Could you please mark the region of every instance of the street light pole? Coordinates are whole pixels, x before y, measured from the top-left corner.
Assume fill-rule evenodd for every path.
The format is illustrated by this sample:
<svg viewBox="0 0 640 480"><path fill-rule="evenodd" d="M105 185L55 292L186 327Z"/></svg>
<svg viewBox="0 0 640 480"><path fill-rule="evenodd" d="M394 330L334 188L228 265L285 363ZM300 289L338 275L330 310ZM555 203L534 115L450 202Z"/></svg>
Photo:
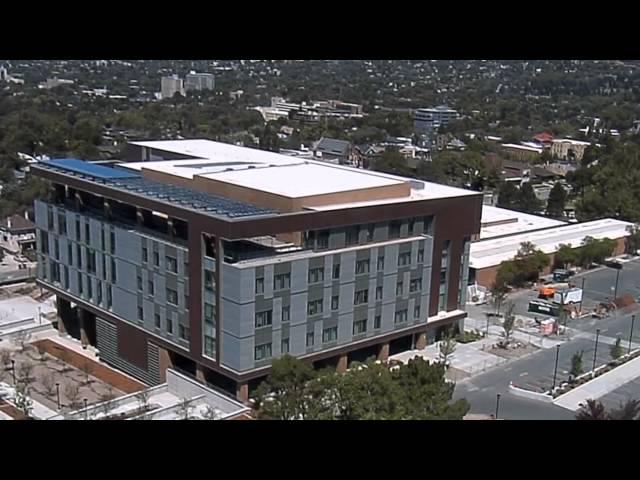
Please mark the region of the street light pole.
<svg viewBox="0 0 640 480"><path fill-rule="evenodd" d="M618 269L617 272L616 276L616 280L614 294L614 298L613 300L615 304L617 297L618 286L620 271L622 270Z"/></svg>
<svg viewBox="0 0 640 480"><path fill-rule="evenodd" d="M88 420L87 402L87 398L84 398L83 401L84 404L85 420Z"/></svg>
<svg viewBox="0 0 640 480"><path fill-rule="evenodd" d="M12 366L12 370L13 382L14 386L16 386L17 382L16 383L15 366L15 361L13 358L11 361Z"/></svg>
<svg viewBox="0 0 640 480"><path fill-rule="evenodd" d="M597 329L596 332L596 336L595 345L593 362L592 373L593 375L594 369L595 371L597 352L598 342L599 339L600 329Z"/></svg>
<svg viewBox="0 0 640 480"><path fill-rule="evenodd" d="M632 341L633 331L635 319L635 314L630 318L632 319L631 324L631 328L629 340L628 353L632 352L631 351L632 345Z"/></svg>
<svg viewBox="0 0 640 480"><path fill-rule="evenodd" d="M555 389L556 383L557 371L559 356L560 344L559 344L557 345L556 346L556 355L554 371L553 384L551 393L553 394L553 390Z"/></svg>
<svg viewBox="0 0 640 480"><path fill-rule="evenodd" d="M38 312L38 316L39 324L43 323L42 322L41 310L41 306L38 306L37 308Z"/></svg>
<svg viewBox="0 0 640 480"><path fill-rule="evenodd" d="M496 397L496 404L495 417L496 421L498 418L499 408L499 404L501 395L499 392Z"/></svg>
<svg viewBox="0 0 640 480"><path fill-rule="evenodd" d="M59 386L60 388L60 383L56 382L55 387L56 385L57 403L57 407L59 411L61 407L60 402L60 393Z"/></svg>

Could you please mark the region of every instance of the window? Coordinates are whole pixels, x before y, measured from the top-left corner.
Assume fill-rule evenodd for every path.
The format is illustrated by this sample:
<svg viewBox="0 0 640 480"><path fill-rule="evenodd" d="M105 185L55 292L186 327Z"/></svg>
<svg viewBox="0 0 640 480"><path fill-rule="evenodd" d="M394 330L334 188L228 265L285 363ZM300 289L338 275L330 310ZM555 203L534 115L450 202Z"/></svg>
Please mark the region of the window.
<svg viewBox="0 0 640 480"><path fill-rule="evenodd" d="M61 235L66 235L67 231L66 224L66 218L64 214L60 213L58 213L58 230Z"/></svg>
<svg viewBox="0 0 640 480"><path fill-rule="evenodd" d="M256 278L255 281L255 293L258 294L263 294L264 292L264 278Z"/></svg>
<svg viewBox="0 0 640 480"><path fill-rule="evenodd" d="M85 225L85 241L88 245L90 243L91 239L90 230L90 226L88 222L86 222Z"/></svg>
<svg viewBox="0 0 640 480"><path fill-rule="evenodd" d="M398 266L403 266L407 265L411 263L411 253L409 252L404 252L399 255L398 260Z"/></svg>
<svg viewBox="0 0 640 480"><path fill-rule="evenodd" d="M378 256L377 263L377 270L379 271L383 271L384 269L384 256Z"/></svg>
<svg viewBox="0 0 640 480"><path fill-rule="evenodd" d="M320 232L317 237L316 246L317 249L327 249L329 245L329 233L325 231L324 232Z"/></svg>
<svg viewBox="0 0 640 480"><path fill-rule="evenodd" d="M409 236L413 236L414 229L415 223L415 219L410 219L408 223L408 234Z"/></svg>
<svg viewBox="0 0 640 480"><path fill-rule="evenodd" d="M179 338L183 339L184 340L188 340L189 338L189 327L186 326L180 323L178 326L179 328L178 334Z"/></svg>
<svg viewBox="0 0 640 480"><path fill-rule="evenodd" d="M281 319L282 322L289 322L290 320L290 306L282 306Z"/></svg>
<svg viewBox="0 0 640 480"><path fill-rule="evenodd" d="M306 336L306 347L312 347L314 344L314 332L308 332Z"/></svg>
<svg viewBox="0 0 640 480"><path fill-rule="evenodd" d="M189 308L189 295L185 293L184 298L184 307L187 311Z"/></svg>
<svg viewBox="0 0 640 480"><path fill-rule="evenodd" d="M97 284L97 303L100 305L102 305L103 300L102 293L102 284L98 279Z"/></svg>
<svg viewBox="0 0 640 480"><path fill-rule="evenodd" d="M172 314L169 312L167 312L166 325L166 327L167 333L172 334L173 334L173 321Z"/></svg>
<svg viewBox="0 0 640 480"><path fill-rule="evenodd" d="M362 319L364 320L354 321L353 326L353 335L356 335L361 334L366 332L367 328L367 319Z"/></svg>
<svg viewBox="0 0 640 480"><path fill-rule="evenodd" d="M59 263L51 261L50 264L51 273L52 279L53 281L59 283L60 281L60 267Z"/></svg>
<svg viewBox="0 0 640 480"><path fill-rule="evenodd" d="M346 229L345 242L347 246L358 244L359 231L359 227L351 227Z"/></svg>
<svg viewBox="0 0 640 480"><path fill-rule="evenodd" d="M68 290L69 288L69 270L67 266L63 266L63 274L64 288ZM99 290L99 298L100 298L100 294L101 292ZM99 301L100 302L102 300L99 300Z"/></svg>
<svg viewBox="0 0 640 480"><path fill-rule="evenodd" d="M317 300L313 300L308 302L308 315L312 315L319 314L323 312L323 302L322 298Z"/></svg>
<svg viewBox="0 0 640 480"><path fill-rule="evenodd" d="M396 295L402 295L403 293L403 282L401 281L399 282L397 282L396 289Z"/></svg>
<svg viewBox="0 0 640 480"><path fill-rule="evenodd" d="M68 239L67 244L67 257L68 264L72 266L73 264L73 257L72 253L73 251L72 244Z"/></svg>
<svg viewBox="0 0 640 480"><path fill-rule="evenodd" d="M154 322L155 328L160 329L161 327L161 322L160 315L157 313L155 313L154 316Z"/></svg>
<svg viewBox="0 0 640 480"><path fill-rule="evenodd" d="M335 264L333 267L333 273L332 278L335 279L339 279L340 275L340 264Z"/></svg>
<svg viewBox="0 0 640 480"><path fill-rule="evenodd" d="M423 222L423 233L430 235L432 235L433 231L433 217L431 216L427 216L429 217L424 217Z"/></svg>
<svg viewBox="0 0 640 480"><path fill-rule="evenodd" d="M374 225L369 225L368 227L367 225L366 236L366 240L367 242L371 242L373 240L374 236Z"/></svg>
<svg viewBox="0 0 640 480"><path fill-rule="evenodd" d="M87 248L86 250L87 264L87 268L89 273L95 274L96 272L96 255L94 250Z"/></svg>
<svg viewBox="0 0 640 480"><path fill-rule="evenodd" d="M52 231L54 228L54 224L53 209L49 206L47 209L47 217L48 221L47 226L48 224L48 230Z"/></svg>
<svg viewBox="0 0 640 480"><path fill-rule="evenodd" d="M447 270L446 268L442 268L440 272L440 284L446 284Z"/></svg>
<svg viewBox="0 0 640 480"><path fill-rule="evenodd" d="M76 244L76 258L77 266L80 270L82 267L82 252L80 244Z"/></svg>
<svg viewBox="0 0 640 480"><path fill-rule="evenodd" d="M54 258L58 260L60 260L60 259L59 241L57 237L54 237Z"/></svg>
<svg viewBox="0 0 640 480"><path fill-rule="evenodd" d="M110 250L111 254L115 254L116 250L116 238L115 233L112 229L110 232Z"/></svg>
<svg viewBox="0 0 640 480"><path fill-rule="evenodd" d="M172 304L174 305L178 305L178 296L177 291L169 288L167 288L166 291L166 296L167 302Z"/></svg>
<svg viewBox="0 0 640 480"><path fill-rule="evenodd" d="M258 312L255 315L255 328L259 328L267 326L272 325L272 310L266 310L268 311Z"/></svg>
<svg viewBox="0 0 640 480"><path fill-rule="evenodd" d="M173 273L177 273L177 262L176 258L170 256L166 256L165 259L167 267L167 270Z"/></svg>
<svg viewBox="0 0 640 480"><path fill-rule="evenodd" d="M83 278L81 273L79 272L78 271L77 276L78 288L79 294L83 295Z"/></svg>
<svg viewBox="0 0 640 480"><path fill-rule="evenodd" d="M286 354L289 353L289 338L285 338L281 340L281 352L282 354Z"/></svg>
<svg viewBox="0 0 640 480"><path fill-rule="evenodd" d="M414 318L419 318L420 316L420 309L421 311L420 305L416 305L414 308Z"/></svg>
<svg viewBox="0 0 640 480"><path fill-rule="evenodd" d="M142 247L142 258L143 262L148 262L148 251L147 247Z"/></svg>
<svg viewBox="0 0 640 480"><path fill-rule="evenodd" d="M106 290L107 292L107 308L110 309L112 308L112 286L107 284Z"/></svg>
<svg viewBox="0 0 640 480"><path fill-rule="evenodd" d="M270 358L272 355L272 344L270 343L259 345L255 347L254 358L257 362L258 361Z"/></svg>
<svg viewBox="0 0 640 480"><path fill-rule="evenodd" d="M407 321L408 312L405 308L404 310L396 311L395 313L395 317L394 321L396 325L397 324L403 323Z"/></svg>
<svg viewBox="0 0 640 480"><path fill-rule="evenodd" d="M355 271L356 275L359 274L364 274L369 273L369 269L370 265L369 264L369 259L364 259L366 260L362 260L356 261L355 267Z"/></svg>
<svg viewBox="0 0 640 480"><path fill-rule="evenodd" d="M143 321L144 316L143 307L139 306L137 308L138 319L139 321Z"/></svg>
<svg viewBox="0 0 640 480"><path fill-rule="evenodd" d="M323 344L324 343L330 342L338 340L337 339L338 331L337 332L337 327L333 326L335 327L330 327L323 330L322 337Z"/></svg>
<svg viewBox="0 0 640 480"><path fill-rule="evenodd" d="M374 319L374 329L380 329L381 327L381 315L376 315Z"/></svg>
<svg viewBox="0 0 640 480"><path fill-rule="evenodd" d="M290 273L280 274L274 275L274 288L273 286L274 291L278 290L289 289L291 280Z"/></svg>
<svg viewBox="0 0 640 480"><path fill-rule="evenodd" d="M214 338L207 335L205 335L204 338L204 355L209 356L207 357L213 358L215 354L215 342Z"/></svg>
<svg viewBox="0 0 640 480"><path fill-rule="evenodd" d="M397 221L393 221L389 223L388 231L388 235L390 239L400 238L401 225L401 222Z"/></svg>
<svg viewBox="0 0 640 480"><path fill-rule="evenodd" d="M336 296L332 296L331 303L331 310L338 310L339 306L339 297L337 294Z"/></svg>
<svg viewBox="0 0 640 480"><path fill-rule="evenodd" d="M368 301L368 289L357 291L356 290L354 297L354 305L358 305L367 303Z"/></svg>
<svg viewBox="0 0 640 480"><path fill-rule="evenodd" d="M138 291L142 291L143 289L143 281L142 276L138 275L137 278L137 287Z"/></svg>
<svg viewBox="0 0 640 480"><path fill-rule="evenodd" d="M106 249L105 240L105 236L104 225L101 225L101 250L104 252ZM146 261L146 258L143 260Z"/></svg>
<svg viewBox="0 0 640 480"><path fill-rule="evenodd" d="M106 280L107 278L106 259L106 255L104 254L101 255L102 263L102 268L103 280Z"/></svg>
<svg viewBox="0 0 640 480"><path fill-rule="evenodd" d="M154 266L158 267L159 265L159 253L156 251L153 252Z"/></svg>
<svg viewBox="0 0 640 480"><path fill-rule="evenodd" d="M148 280L148 294L150 295L154 295L154 284L153 280Z"/></svg>
<svg viewBox="0 0 640 480"><path fill-rule="evenodd" d="M111 279L112 283L116 283L117 281L117 277L116 262L114 258L111 258Z"/></svg>
<svg viewBox="0 0 640 480"><path fill-rule="evenodd" d="M383 288L382 286L378 286L376 287L375 300L382 300L383 298Z"/></svg>
<svg viewBox="0 0 640 480"><path fill-rule="evenodd" d="M308 279L308 283L311 284L321 282L324 280L324 269L323 267L320 267L316 268L312 268L309 270Z"/></svg>
<svg viewBox="0 0 640 480"><path fill-rule="evenodd" d="M80 242L81 240L81 233L80 220L79 216L77 216L75 222L75 227L76 241Z"/></svg>
<svg viewBox="0 0 640 480"><path fill-rule="evenodd" d="M417 263L421 263L424 262L424 249L419 249L417 253Z"/></svg>
<svg viewBox="0 0 640 480"><path fill-rule="evenodd" d="M214 307L212 304L206 303L204 305L204 317L205 323L214 323L214 318L215 314Z"/></svg>
<svg viewBox="0 0 640 480"><path fill-rule="evenodd" d="M206 270L204 272L204 286L205 290L212 292L214 291L214 275L212 271Z"/></svg>
<svg viewBox="0 0 640 480"><path fill-rule="evenodd" d="M411 280L410 285L410 292L414 292L422 290L422 278L417 278L419 279L415 279Z"/></svg>

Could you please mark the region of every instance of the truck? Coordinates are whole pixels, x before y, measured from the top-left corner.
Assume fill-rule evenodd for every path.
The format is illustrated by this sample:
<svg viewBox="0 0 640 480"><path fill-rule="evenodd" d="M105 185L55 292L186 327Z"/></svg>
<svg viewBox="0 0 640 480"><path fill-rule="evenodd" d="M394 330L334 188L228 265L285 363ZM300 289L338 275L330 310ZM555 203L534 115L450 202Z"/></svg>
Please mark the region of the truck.
<svg viewBox="0 0 640 480"><path fill-rule="evenodd" d="M583 294L583 290L580 288L568 288L570 289L560 290L556 291L553 297L553 302L560 305L564 305L578 303L582 302Z"/></svg>
<svg viewBox="0 0 640 480"><path fill-rule="evenodd" d="M550 302L542 300L531 300L528 307L528 311L533 313L537 313L545 315L558 316L560 313L560 307Z"/></svg>

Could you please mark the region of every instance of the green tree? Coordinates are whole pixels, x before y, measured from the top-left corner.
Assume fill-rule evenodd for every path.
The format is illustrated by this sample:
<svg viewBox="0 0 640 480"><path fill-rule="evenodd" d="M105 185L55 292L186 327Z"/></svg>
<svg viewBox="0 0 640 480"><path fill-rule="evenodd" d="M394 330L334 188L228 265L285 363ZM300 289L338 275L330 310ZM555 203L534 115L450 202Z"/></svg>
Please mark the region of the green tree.
<svg viewBox="0 0 640 480"><path fill-rule="evenodd" d="M503 331L502 333L503 339L500 345L505 349L511 342L511 336L515 328L515 316L514 311L515 305L512 303L508 303L505 310L504 320L502 325Z"/></svg>
<svg viewBox="0 0 640 480"><path fill-rule="evenodd" d="M408 166L406 158L400 152L397 148L387 147L379 159L374 162L374 166L375 170L396 175L413 176L413 173Z"/></svg>
<svg viewBox="0 0 640 480"><path fill-rule="evenodd" d="M580 408L576 414L576 420L608 420L609 417L604 406L601 402L592 399L588 399L585 404L580 404Z"/></svg>
<svg viewBox="0 0 640 480"><path fill-rule="evenodd" d="M556 182L550 192L549 197L547 201L547 215L554 217L559 218L564 216L564 212L567 199L567 195L565 190L559 182Z"/></svg>
<svg viewBox="0 0 640 480"><path fill-rule="evenodd" d="M578 259L578 253L576 249L572 248L571 244L560 244L558 249L554 256L554 261L557 266L561 266L566 269L571 265L575 264Z"/></svg>
<svg viewBox="0 0 640 480"><path fill-rule="evenodd" d="M542 202L537 198L533 189L529 181L522 184L519 190L515 206L516 209L527 213L538 213L542 208Z"/></svg>
<svg viewBox="0 0 640 480"><path fill-rule="evenodd" d="M511 209L517 207L519 199L519 194L517 189L512 182L502 182L499 187L497 205L502 208Z"/></svg>
<svg viewBox="0 0 640 480"><path fill-rule="evenodd" d="M493 284L490 290L492 301L496 309L496 314L499 314L501 305L506 297L507 293L507 284L504 278L497 279Z"/></svg>
<svg viewBox="0 0 640 480"><path fill-rule="evenodd" d="M282 420L305 419L306 410L304 401L306 385L315 378L316 374L309 363L300 361L289 355L285 355L272 363L272 370L267 380L260 385L256 393L256 399L261 418Z"/></svg>
<svg viewBox="0 0 640 480"><path fill-rule="evenodd" d="M611 346L610 351L611 359L616 360L621 357L624 353L624 350L621 344L621 340L620 337L617 337L615 344Z"/></svg>
<svg viewBox="0 0 640 480"><path fill-rule="evenodd" d="M448 361L453 355L456 349L457 344L455 336L450 328L445 334L438 344L439 354L439 358L445 367L448 367Z"/></svg>
<svg viewBox="0 0 640 480"><path fill-rule="evenodd" d="M571 360L571 364L570 375L574 378L582 374L583 372L583 349L573 354Z"/></svg>

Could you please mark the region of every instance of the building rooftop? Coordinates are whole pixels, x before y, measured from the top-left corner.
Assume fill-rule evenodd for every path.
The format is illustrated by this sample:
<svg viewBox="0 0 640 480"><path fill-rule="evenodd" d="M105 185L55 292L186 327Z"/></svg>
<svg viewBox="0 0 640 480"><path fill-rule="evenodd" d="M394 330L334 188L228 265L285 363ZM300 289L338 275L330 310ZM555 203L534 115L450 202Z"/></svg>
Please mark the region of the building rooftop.
<svg viewBox="0 0 640 480"><path fill-rule="evenodd" d="M566 222L556 220L548 218L487 205L483 205L482 212L480 238L482 240L497 237L516 234L558 226L566 225Z"/></svg>
<svg viewBox="0 0 640 480"><path fill-rule="evenodd" d="M540 230L473 242L470 249L470 268L479 269L496 266L503 262L514 258L523 242L532 242L535 247L548 254L556 252L561 244L570 244L575 247L580 246L585 237L589 236L598 239L610 238L615 239L628 236L627 227L634 224L614 219L603 219L594 221L575 224L569 224Z"/></svg>
<svg viewBox="0 0 640 480"><path fill-rule="evenodd" d="M477 195L475 192L373 171L308 159L295 158L270 152L205 140L181 140L177 141L133 142L131 144L161 150L164 154L190 155L195 159L123 163L118 166L146 173L154 172L198 180L207 179L213 181L207 191L231 187L238 189L259 191L290 199L362 191L353 196L353 202L345 201L344 195L338 200L329 198L322 204L307 208L318 210L333 209L440 198ZM377 194L370 193L372 189L376 189ZM384 194L379 191L389 189ZM402 186L408 187L402 191Z"/></svg>

